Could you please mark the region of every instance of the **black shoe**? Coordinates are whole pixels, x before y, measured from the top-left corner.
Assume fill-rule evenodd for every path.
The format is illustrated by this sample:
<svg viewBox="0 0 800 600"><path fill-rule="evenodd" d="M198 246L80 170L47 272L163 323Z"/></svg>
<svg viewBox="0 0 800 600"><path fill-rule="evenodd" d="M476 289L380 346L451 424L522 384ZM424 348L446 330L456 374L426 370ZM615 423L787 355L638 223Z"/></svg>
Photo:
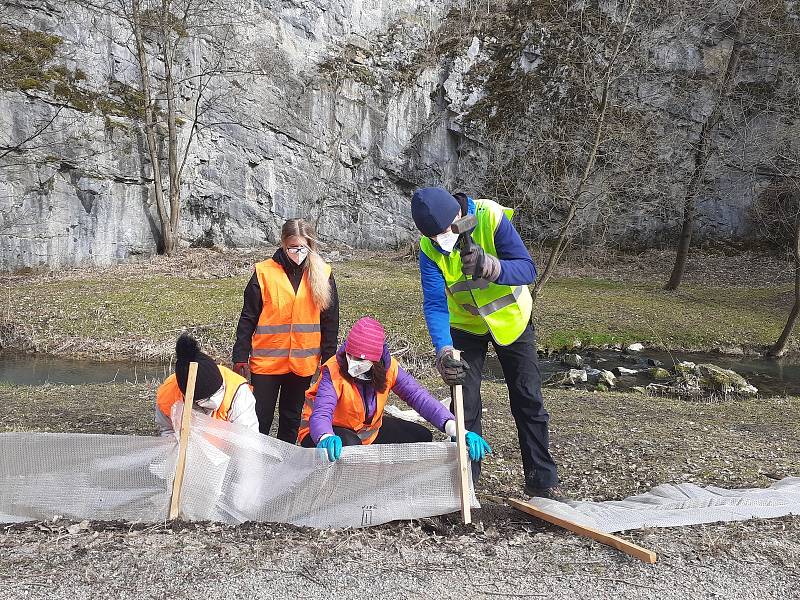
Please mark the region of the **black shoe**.
<svg viewBox="0 0 800 600"><path fill-rule="evenodd" d="M535 488L526 484L525 489L526 494L532 497L538 497L550 499L559 502L567 502L569 499L558 485L548 488Z"/></svg>

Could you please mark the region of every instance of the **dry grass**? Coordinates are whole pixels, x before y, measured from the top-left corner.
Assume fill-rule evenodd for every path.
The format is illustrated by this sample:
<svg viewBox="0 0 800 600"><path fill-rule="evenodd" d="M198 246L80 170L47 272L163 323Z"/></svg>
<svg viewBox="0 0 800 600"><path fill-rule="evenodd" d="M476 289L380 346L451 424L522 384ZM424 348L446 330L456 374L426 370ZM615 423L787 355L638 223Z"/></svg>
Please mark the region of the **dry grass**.
<svg viewBox="0 0 800 600"><path fill-rule="evenodd" d="M254 263L264 256L253 252L195 250L171 259L156 257L147 262L106 268L73 269L55 274L35 273L1 277L3 306L0 327L0 347L96 359L169 360L177 333L184 327L196 332L206 350L221 360L228 360L241 305L242 293ZM781 282L754 288L748 275L746 285L730 286L727 277L707 278L704 284L688 283L677 293L662 292L659 281L642 277L642 268L631 269L626 281L619 280L630 261L619 260L616 271L607 269L606 278L588 278L589 268L567 260L564 271L582 276L554 278L533 310L541 345L558 348L579 341L592 345L640 340L672 349L708 350L720 346L764 347L778 336L791 302L791 287ZM429 360L431 348L424 321L418 267L410 260L386 255L376 258L357 258L333 265L341 297L342 335L359 316L373 315L386 324L395 348L405 348L405 361Z"/></svg>

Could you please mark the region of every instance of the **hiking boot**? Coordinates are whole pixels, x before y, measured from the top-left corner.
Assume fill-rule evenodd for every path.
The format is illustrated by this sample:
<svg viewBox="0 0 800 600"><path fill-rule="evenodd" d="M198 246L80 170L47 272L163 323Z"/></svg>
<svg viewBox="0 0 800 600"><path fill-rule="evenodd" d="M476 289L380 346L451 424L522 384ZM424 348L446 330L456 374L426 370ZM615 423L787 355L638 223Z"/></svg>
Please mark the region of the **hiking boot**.
<svg viewBox="0 0 800 600"><path fill-rule="evenodd" d="M559 502L567 502L569 499L558 485L548 488L535 488L525 484L525 493L532 497L538 497L550 499Z"/></svg>

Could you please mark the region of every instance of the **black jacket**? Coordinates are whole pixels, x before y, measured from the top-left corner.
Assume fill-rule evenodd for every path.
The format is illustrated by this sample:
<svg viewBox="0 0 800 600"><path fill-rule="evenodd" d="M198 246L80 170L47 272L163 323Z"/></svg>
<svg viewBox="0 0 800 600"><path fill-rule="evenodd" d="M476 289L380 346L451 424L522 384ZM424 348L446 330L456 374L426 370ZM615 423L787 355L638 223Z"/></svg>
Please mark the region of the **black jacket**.
<svg viewBox="0 0 800 600"><path fill-rule="evenodd" d="M257 276L254 272L245 289L242 309L236 332L236 338L233 349L233 363L244 363L249 361L252 344L252 337L260 317L263 306L262 294ZM331 293L331 302L328 308L322 311L320 317L321 339L321 362L325 362L336 353L339 324L339 302L337 290L332 272L330 277ZM283 269L293 286L295 293L298 289L304 272L303 266L293 263L280 247L272 257Z"/></svg>

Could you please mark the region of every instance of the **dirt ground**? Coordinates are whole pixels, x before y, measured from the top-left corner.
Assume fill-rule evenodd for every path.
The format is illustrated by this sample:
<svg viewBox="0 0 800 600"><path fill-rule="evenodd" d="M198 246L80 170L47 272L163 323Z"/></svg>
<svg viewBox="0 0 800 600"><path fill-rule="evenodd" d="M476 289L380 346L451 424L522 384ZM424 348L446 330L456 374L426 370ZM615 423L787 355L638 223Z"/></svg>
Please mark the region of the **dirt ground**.
<svg viewBox="0 0 800 600"><path fill-rule="evenodd" d="M451 598L800 598L800 517L625 532L623 537L659 553L657 565L645 565L612 549L538 521L492 500L497 496L523 497L519 447L502 382L484 382L484 433L493 449L476 490L483 507L475 512L475 525L464 527L456 515L393 523L362 530L321 531L276 524L246 524L235 528L208 523L72 523L61 520L0 527L0 599L197 598ZM694 402L632 394L545 389L545 399L551 414L551 446L566 493L575 499L616 500L670 481L734 487L764 487L785 476L797 475L800 452L800 397ZM162 358L170 354L178 328L189 325L211 350L227 357L245 278L264 251L190 250L170 259L162 258L113 267L23 273L0 277L5 297L0 326L0 346L93 358ZM791 271L787 262L767 255L706 252L693 255L682 292L667 296L659 286L671 266L671 253L651 251L642 254L588 253L570 255L536 311L541 336L551 343L574 339L611 340L652 338L673 348L767 343L779 330L789 305ZM153 435L154 383L98 385L0 386L4 410L0 430ZM374 314L387 323L402 360L441 398L448 393L431 373L429 344L421 318L417 268L406 253L376 257L340 249L328 257L349 260L336 266L343 302L343 328L361 314ZM392 281L392 291L376 294L372 280ZM391 260L393 278L384 278ZM201 290L206 301L194 302Z"/></svg>
<svg viewBox="0 0 800 600"><path fill-rule="evenodd" d="M540 522L490 500L489 495L522 497L518 447L502 384L488 381L484 386L485 433L494 450L476 490L484 508L476 511L474 526L459 525L458 515L393 523L364 530L320 531L275 524L250 524L231 528L207 523L156 524L90 523L68 530L69 522L50 522L0 527L0 598L227 598L319 597L362 598L366 593L379 598L540 598L800 598L800 517L630 532L622 536L659 553L657 565L645 565L614 550ZM701 403L638 395L547 389L546 396L552 419L552 447L566 491L574 498L601 500L625 497L664 482L691 482L729 487L762 486L796 472L800 446L800 398L787 398ZM0 387L6 410L2 431L38 430L152 435L152 383L91 386Z"/></svg>

